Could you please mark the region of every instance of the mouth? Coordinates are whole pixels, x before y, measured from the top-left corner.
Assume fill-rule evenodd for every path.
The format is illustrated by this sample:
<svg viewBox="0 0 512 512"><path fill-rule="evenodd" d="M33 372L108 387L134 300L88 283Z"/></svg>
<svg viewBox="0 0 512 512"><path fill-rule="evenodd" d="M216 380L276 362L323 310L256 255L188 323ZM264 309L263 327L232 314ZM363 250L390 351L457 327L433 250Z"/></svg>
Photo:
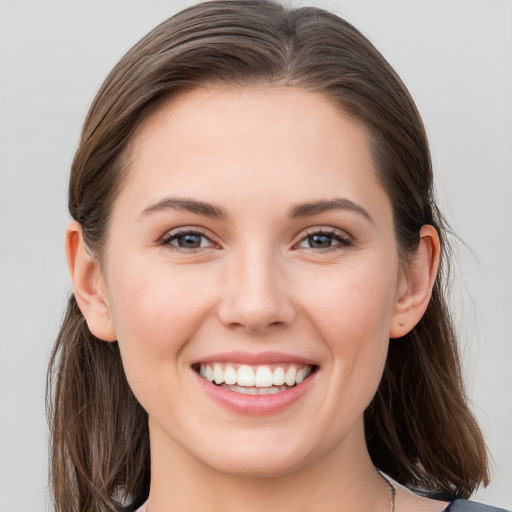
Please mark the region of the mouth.
<svg viewBox="0 0 512 512"><path fill-rule="evenodd" d="M203 379L214 385L235 393L246 395L270 395L282 393L291 390L306 380L319 369L317 365L285 363L258 365L253 365L233 363L219 362L197 363L192 366L195 372Z"/></svg>

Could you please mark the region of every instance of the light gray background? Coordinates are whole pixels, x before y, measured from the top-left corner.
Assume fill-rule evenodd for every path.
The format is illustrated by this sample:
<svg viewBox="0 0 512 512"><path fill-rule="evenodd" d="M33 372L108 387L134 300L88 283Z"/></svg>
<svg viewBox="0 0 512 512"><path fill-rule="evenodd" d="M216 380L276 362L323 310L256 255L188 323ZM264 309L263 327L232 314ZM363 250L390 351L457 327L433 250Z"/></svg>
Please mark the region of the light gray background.
<svg viewBox="0 0 512 512"><path fill-rule="evenodd" d="M40 1L0 0L0 473L0 512L34 512L46 509L46 425L44 413L45 369L70 287L64 260L63 235L68 219L65 204L67 174L85 113L104 77L124 52L152 27L191 2L146 0L102 1ZM431 141L439 195L455 230L473 251L459 244L455 299L468 390L492 452L494 481L477 497L485 502L512 508L512 336L509 322L512 315L512 142L512 2L508 0L327 0L311 3L336 10L363 31L387 57L408 85L424 118Z"/></svg>

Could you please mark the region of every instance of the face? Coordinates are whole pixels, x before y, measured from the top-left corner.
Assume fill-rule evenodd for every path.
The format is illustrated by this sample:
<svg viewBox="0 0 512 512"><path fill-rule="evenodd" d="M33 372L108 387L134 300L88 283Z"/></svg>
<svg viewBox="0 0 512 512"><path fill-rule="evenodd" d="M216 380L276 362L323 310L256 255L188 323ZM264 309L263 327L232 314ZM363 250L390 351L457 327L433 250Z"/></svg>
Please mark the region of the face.
<svg viewBox="0 0 512 512"><path fill-rule="evenodd" d="M132 145L129 174L113 208L101 279L130 387L149 415L152 452L187 458L217 471L261 475L291 472L335 455L354 456L364 450L363 413L376 391L383 369L397 301L403 293L390 201L377 179L364 127L342 114L322 95L293 88L258 88L244 90L202 89L186 93L166 104L139 128Z"/></svg>

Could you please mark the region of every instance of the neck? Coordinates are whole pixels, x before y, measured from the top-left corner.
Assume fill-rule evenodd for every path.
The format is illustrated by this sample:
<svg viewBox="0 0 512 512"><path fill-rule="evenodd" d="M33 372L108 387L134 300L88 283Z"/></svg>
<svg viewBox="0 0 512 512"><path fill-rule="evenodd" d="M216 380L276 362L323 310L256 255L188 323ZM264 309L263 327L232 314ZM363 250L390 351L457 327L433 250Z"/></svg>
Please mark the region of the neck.
<svg viewBox="0 0 512 512"><path fill-rule="evenodd" d="M176 511L231 512L237 511L254 512L266 509L283 512L338 511L349 510L355 512L389 512L389 488L371 462L362 435L362 441L354 443L354 439L348 439L325 455L283 474L260 476L223 473L192 456L176 444L156 442L158 435L152 435L152 476L148 512Z"/></svg>

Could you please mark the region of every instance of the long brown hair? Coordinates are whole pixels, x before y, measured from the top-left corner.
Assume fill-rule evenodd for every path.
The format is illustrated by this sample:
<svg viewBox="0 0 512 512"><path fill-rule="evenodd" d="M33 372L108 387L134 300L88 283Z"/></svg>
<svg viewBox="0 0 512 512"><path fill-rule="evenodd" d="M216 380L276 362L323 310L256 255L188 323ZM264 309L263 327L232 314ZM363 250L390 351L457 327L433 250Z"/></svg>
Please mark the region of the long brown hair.
<svg viewBox="0 0 512 512"><path fill-rule="evenodd" d="M243 87L258 83L294 86L323 93L341 110L363 122L371 134L371 146L379 177L392 202L396 235L401 256L406 260L418 246L420 226L430 223L438 230L444 255L427 312L415 328L404 337L390 342L389 355L380 387L365 414L366 439L374 465L402 483L465 498L480 484L488 484L487 454L482 435L470 410L464 393L455 335L446 300L446 279L449 254L444 221L434 202L431 163L426 135L420 116L405 86L377 50L353 26L333 14L311 7L290 9L266 0L223 0L203 3L183 11L158 26L125 55L104 82L89 111L72 166L69 188L69 212L80 223L90 252L100 258L107 235L111 207L125 175L127 147L137 126L167 98L184 90L212 83ZM51 359L48 377L48 412L51 429L51 483L57 512L118 511L128 504L132 509L148 497L150 476L149 441L146 413L133 396L125 377L117 343L106 343L93 337L72 295Z"/></svg>

